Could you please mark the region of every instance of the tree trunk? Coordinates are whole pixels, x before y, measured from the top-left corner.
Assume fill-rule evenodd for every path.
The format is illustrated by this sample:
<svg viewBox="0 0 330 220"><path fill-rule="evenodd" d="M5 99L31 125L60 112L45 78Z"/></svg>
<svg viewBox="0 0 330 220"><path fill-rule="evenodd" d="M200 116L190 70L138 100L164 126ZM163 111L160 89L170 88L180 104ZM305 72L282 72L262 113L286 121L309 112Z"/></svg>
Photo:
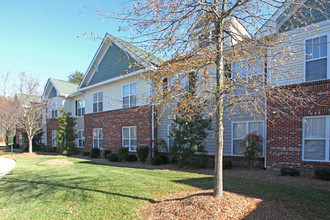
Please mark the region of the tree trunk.
<svg viewBox="0 0 330 220"><path fill-rule="evenodd" d="M5 143L6 147L4 148L7 150L9 150L9 144L8 146L9 142L9 130L10 129L6 128L5 135Z"/></svg>
<svg viewBox="0 0 330 220"><path fill-rule="evenodd" d="M29 141L28 146L29 144L28 148L29 146L29 153L32 153L32 141L33 137L28 137L28 143Z"/></svg>
<svg viewBox="0 0 330 220"><path fill-rule="evenodd" d="M223 43L224 37L224 29L223 31L225 19L223 16L227 4L227 0L223 0L222 5L221 14L220 18L215 16L214 20L214 24L216 36L215 35L216 41L216 58L215 62L216 66L216 92L215 96L216 100L216 127L215 129L216 141L214 181L214 197L223 197L223 130L224 132L223 123L223 115L224 81L224 60L223 56L224 42ZM214 0L214 4L216 7L216 11L219 12L219 8L220 2L219 0Z"/></svg>

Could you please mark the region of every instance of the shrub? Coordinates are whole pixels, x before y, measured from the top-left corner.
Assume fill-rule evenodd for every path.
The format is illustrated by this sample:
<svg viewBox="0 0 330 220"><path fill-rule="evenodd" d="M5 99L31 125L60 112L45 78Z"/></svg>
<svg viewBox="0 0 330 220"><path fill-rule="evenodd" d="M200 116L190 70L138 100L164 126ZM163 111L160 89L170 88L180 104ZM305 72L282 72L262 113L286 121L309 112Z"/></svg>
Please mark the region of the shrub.
<svg viewBox="0 0 330 220"><path fill-rule="evenodd" d="M295 176L299 176L300 174L299 170L295 169L296 168L282 167L280 171L282 176L286 176L288 175L293 177Z"/></svg>
<svg viewBox="0 0 330 220"><path fill-rule="evenodd" d="M263 141L261 136L256 133L258 132L252 132L254 133L249 133L245 138L241 145L245 149L243 153L244 157L249 163L249 167L251 168L253 164L257 159L257 156L260 155Z"/></svg>
<svg viewBox="0 0 330 220"><path fill-rule="evenodd" d="M136 155L130 154L132 155L128 155L127 160L129 162L133 162L138 160L136 159L138 159Z"/></svg>
<svg viewBox="0 0 330 220"><path fill-rule="evenodd" d="M324 168L319 168L315 170L315 175L316 179L329 180L330 180L330 168L328 167L322 167Z"/></svg>
<svg viewBox="0 0 330 220"><path fill-rule="evenodd" d="M140 161L144 163L148 157L149 153L149 146L139 146L141 147L137 147L137 153L140 160Z"/></svg>
<svg viewBox="0 0 330 220"><path fill-rule="evenodd" d="M196 157L192 159L192 164L193 168L207 168L209 163L209 158L204 156L205 157Z"/></svg>
<svg viewBox="0 0 330 220"><path fill-rule="evenodd" d="M93 158L98 158L100 155L100 149L98 148L93 148L92 150L91 148L90 156Z"/></svg>
<svg viewBox="0 0 330 220"><path fill-rule="evenodd" d="M228 159L223 159L223 169L231 169L232 167L232 161Z"/></svg>
<svg viewBox="0 0 330 220"><path fill-rule="evenodd" d="M111 153L107 155L107 159L111 162L118 162L118 155L115 153Z"/></svg>
<svg viewBox="0 0 330 220"><path fill-rule="evenodd" d="M123 148L119 148L118 151L118 157L119 161L123 160L127 160L129 154L129 150L128 147L121 147Z"/></svg>
<svg viewBox="0 0 330 220"><path fill-rule="evenodd" d="M107 158L108 154L112 153L112 151L110 150L104 150L104 158Z"/></svg>
<svg viewBox="0 0 330 220"><path fill-rule="evenodd" d="M153 157L151 161L152 165L159 165L167 163L169 163L169 158L167 156L163 155L157 155Z"/></svg>
<svg viewBox="0 0 330 220"><path fill-rule="evenodd" d="M83 154L81 155L85 156L89 156L90 154L90 152L86 151L81 153Z"/></svg>
<svg viewBox="0 0 330 220"><path fill-rule="evenodd" d="M68 154L67 150L65 150L61 153L66 156L67 154L68 156Z"/></svg>

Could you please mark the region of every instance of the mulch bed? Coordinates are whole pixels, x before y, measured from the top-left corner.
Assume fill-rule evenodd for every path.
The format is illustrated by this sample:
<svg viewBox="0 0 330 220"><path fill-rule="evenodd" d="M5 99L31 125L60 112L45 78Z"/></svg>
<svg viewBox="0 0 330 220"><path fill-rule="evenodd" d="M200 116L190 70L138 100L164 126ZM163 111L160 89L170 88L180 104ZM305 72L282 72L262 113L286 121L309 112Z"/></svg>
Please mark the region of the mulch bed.
<svg viewBox="0 0 330 220"><path fill-rule="evenodd" d="M223 198L216 198L212 196L212 190L204 190L202 191L192 191L173 194L159 200L152 204L148 205L145 209L140 212L140 218L147 220L157 220L192 219L266 219L270 220L283 219L304 219L291 210L286 208L278 203L266 201L237 194L228 192L224 192Z"/></svg>

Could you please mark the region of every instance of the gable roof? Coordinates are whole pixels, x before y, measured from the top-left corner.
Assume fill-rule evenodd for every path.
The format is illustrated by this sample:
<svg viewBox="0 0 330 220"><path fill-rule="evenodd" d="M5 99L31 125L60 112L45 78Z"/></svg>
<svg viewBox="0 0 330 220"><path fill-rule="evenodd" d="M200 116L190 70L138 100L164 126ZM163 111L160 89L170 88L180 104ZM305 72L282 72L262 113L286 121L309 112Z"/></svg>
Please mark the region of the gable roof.
<svg viewBox="0 0 330 220"><path fill-rule="evenodd" d="M87 70L81 83L78 88L79 91L85 90L92 86L96 86L107 83L111 81L117 80L123 77L127 77L135 74L143 72L149 68L153 68L161 64L162 60L129 43L111 35L107 33L104 38Z"/></svg>
<svg viewBox="0 0 330 220"><path fill-rule="evenodd" d="M265 35L274 34L270 32L275 30L281 32L293 30L293 29L309 25L313 23L317 23L329 19L330 11L330 5L329 1L325 1L325 6L320 1L314 0L286 0L277 10L263 25L255 35ZM313 14L314 18L310 15ZM305 5L307 7L301 7ZM323 9L323 12L319 11Z"/></svg>
<svg viewBox="0 0 330 220"><path fill-rule="evenodd" d="M44 89L44 91L42 97L44 100L47 94L47 97L52 91L56 91L58 97L59 96L66 97L72 94L77 92L78 86L77 84L66 82L67 81L51 78L49 78Z"/></svg>
<svg viewBox="0 0 330 220"><path fill-rule="evenodd" d="M32 103L39 103L43 100L41 100L41 96L31 95L19 93L16 93L15 96L18 100L23 106L28 106Z"/></svg>

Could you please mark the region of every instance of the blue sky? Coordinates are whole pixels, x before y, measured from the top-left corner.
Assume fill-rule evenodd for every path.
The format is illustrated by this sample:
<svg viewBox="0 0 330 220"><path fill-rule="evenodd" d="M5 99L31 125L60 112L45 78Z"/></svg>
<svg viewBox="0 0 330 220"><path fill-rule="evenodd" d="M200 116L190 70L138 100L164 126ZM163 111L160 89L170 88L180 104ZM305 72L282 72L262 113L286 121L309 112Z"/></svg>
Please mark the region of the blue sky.
<svg viewBox="0 0 330 220"><path fill-rule="evenodd" d="M58 0L54 1L36 0L0 0L0 28L1 32L0 39L0 75L9 72L13 83L18 75L23 71L39 79L43 84L50 77L66 80L69 74L78 71L86 72L89 65L101 41L100 39L90 39L91 33L103 37L107 32L119 37L127 36L130 33L124 32L118 32L119 26L126 25L109 19L104 19L82 5L89 6L93 6L112 11L119 11L122 7L122 1L108 0Z"/></svg>

